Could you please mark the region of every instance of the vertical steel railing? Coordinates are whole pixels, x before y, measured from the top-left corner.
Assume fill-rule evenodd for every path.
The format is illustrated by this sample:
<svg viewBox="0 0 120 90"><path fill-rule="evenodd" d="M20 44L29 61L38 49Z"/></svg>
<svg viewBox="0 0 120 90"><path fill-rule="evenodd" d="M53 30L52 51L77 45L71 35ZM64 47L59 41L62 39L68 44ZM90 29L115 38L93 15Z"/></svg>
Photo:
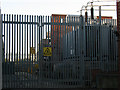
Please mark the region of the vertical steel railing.
<svg viewBox="0 0 120 90"><path fill-rule="evenodd" d="M24 63L26 60L24 59L24 62L23 62L23 55L25 56L26 54L25 55L23 54L23 48L24 48L24 51L26 48L23 47L23 29L25 29L26 32L26 26L23 26L23 23L22 23L22 28L21 28L22 30L21 31L22 33L21 33L22 35L21 36L22 38L21 39L22 40L21 43L22 43L21 48L22 51L21 51L22 54L21 54L22 56L21 56L21 59L22 59L21 62L22 65L21 66L22 75L21 75L22 77L21 80L23 82L23 84L26 84L24 83L24 78L23 77L25 77L23 72L25 68L25 64ZM23 22L23 15L22 15L22 22ZM26 21L26 16L24 16L24 17ZM26 38L24 39L26 43ZM26 37L24 33L24 37ZM24 45L26 47L26 45ZM25 51L24 52L25 52Z"/></svg>
<svg viewBox="0 0 120 90"><path fill-rule="evenodd" d="M93 77L92 74L94 69L99 69L102 71L117 71L117 53L117 38L114 33L114 31L116 27L116 21L114 20L103 20L101 21L101 25L92 24L91 19L88 19L87 24L83 21L82 22L80 17L78 21L78 18L74 16L66 17L65 18L61 16L58 18L55 16L49 17L51 16L36 16L17 15L5 15L4 13L3 18L3 22L4 46L4 50L5 58L3 62L4 70L3 83L3 87L6 88L27 88L54 87L78 87L82 85L83 88L87 82L87 86L91 86ZM47 58L49 59L48 60L44 60L43 51L43 47L47 46L52 47L52 56ZM35 64L37 63L39 68L38 73L40 74L36 75L35 72ZM111 22L113 26L105 25L103 25L104 21L106 23L110 22L111 21ZM34 54L30 52L30 48L35 48L35 52ZM46 68L46 71L42 70ZM44 64L46 65L48 66L44 66ZM51 46L50 44L51 41Z"/></svg>

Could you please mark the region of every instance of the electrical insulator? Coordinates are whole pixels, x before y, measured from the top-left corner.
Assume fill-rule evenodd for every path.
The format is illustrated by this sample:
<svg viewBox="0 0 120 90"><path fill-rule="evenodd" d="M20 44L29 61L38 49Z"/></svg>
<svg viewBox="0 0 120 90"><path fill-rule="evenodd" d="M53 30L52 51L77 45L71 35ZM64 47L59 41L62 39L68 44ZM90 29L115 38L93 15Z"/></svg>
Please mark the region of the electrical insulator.
<svg viewBox="0 0 120 90"><path fill-rule="evenodd" d="M94 19L94 10L92 6L91 9L91 19Z"/></svg>
<svg viewBox="0 0 120 90"><path fill-rule="evenodd" d="M82 15L79 16L82 17Z"/></svg>
<svg viewBox="0 0 120 90"><path fill-rule="evenodd" d="M85 22L87 22L87 10L85 13Z"/></svg>

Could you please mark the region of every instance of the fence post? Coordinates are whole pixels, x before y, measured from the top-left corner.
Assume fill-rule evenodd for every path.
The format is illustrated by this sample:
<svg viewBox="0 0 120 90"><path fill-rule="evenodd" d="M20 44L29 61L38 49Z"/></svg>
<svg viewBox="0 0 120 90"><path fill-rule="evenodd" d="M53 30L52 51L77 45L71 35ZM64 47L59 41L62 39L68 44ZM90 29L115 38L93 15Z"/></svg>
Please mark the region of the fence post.
<svg viewBox="0 0 120 90"><path fill-rule="evenodd" d="M99 6L99 23L101 26L101 6Z"/></svg>
<svg viewBox="0 0 120 90"><path fill-rule="evenodd" d="M2 47L3 45L2 42L3 44L2 39L2 30L1 26L2 22L1 15L1 4L0 6L0 90L2 89L2 54L3 56L2 51Z"/></svg>

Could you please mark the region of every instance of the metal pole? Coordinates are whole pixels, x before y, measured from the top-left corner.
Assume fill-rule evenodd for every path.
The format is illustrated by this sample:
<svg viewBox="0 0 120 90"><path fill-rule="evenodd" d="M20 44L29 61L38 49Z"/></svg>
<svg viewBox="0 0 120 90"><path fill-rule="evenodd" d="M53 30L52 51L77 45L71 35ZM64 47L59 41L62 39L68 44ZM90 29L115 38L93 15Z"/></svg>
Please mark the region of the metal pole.
<svg viewBox="0 0 120 90"><path fill-rule="evenodd" d="M2 39L2 30L1 26L2 22L1 15L1 6L0 8L0 90L2 89L2 54L3 56L2 51L2 42L3 44Z"/></svg>
<svg viewBox="0 0 120 90"><path fill-rule="evenodd" d="M93 6L93 2L91 2L91 19L94 19L94 11Z"/></svg>
<svg viewBox="0 0 120 90"><path fill-rule="evenodd" d="M88 14L87 11L87 7L85 7L85 20L86 24L87 22L88 16L87 18Z"/></svg>
<svg viewBox="0 0 120 90"><path fill-rule="evenodd" d="M99 23L101 26L101 6L99 6Z"/></svg>

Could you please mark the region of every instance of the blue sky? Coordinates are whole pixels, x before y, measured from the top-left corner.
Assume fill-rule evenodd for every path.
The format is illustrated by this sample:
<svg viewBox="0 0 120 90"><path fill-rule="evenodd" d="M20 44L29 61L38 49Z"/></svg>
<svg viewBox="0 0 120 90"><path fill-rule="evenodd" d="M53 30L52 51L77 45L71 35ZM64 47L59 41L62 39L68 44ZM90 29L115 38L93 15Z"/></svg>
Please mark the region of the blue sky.
<svg viewBox="0 0 120 90"><path fill-rule="evenodd" d="M82 6L88 4L86 3L92 0L1 0L1 5L2 13L5 14L3 13L8 14L24 14L39 15L44 15L59 14L69 14L78 15L81 13L77 12L77 11L81 9ZM114 16L112 17L116 18L116 12L107 12L103 11L102 14L104 16ZM98 4L116 4L115 2L109 3L110 2L104 3L103 2ZM95 12L95 16L98 16L99 15L97 11ZM103 7L106 8L111 8L109 7ZM111 7L114 8L116 9L116 7ZM95 3L93 4L97 4L99 3ZM90 11L89 14L90 16ZM107 0L103 0L105 1ZM97 8L98 10L98 7Z"/></svg>

